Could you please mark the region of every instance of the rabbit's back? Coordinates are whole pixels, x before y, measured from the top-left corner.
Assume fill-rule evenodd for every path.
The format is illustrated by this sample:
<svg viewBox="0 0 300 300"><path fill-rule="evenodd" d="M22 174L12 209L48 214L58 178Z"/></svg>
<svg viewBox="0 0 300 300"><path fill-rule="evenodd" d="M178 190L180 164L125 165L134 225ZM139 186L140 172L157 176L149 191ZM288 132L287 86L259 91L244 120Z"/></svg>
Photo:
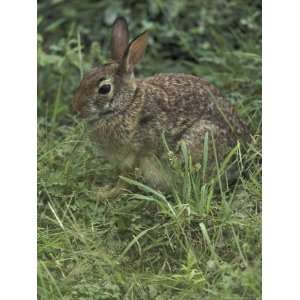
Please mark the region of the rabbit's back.
<svg viewBox="0 0 300 300"><path fill-rule="evenodd" d="M145 99L144 108L140 124L141 128L138 130L148 136L150 140L156 139L163 129L168 137L169 143L176 144L187 132L195 124L200 121L212 124L214 128L221 128L228 140L228 144L233 145L238 140L248 133L245 125L240 119L234 110L232 105L226 100L216 88L205 80L196 76L181 74L159 74L140 81L138 83L145 93Z"/></svg>

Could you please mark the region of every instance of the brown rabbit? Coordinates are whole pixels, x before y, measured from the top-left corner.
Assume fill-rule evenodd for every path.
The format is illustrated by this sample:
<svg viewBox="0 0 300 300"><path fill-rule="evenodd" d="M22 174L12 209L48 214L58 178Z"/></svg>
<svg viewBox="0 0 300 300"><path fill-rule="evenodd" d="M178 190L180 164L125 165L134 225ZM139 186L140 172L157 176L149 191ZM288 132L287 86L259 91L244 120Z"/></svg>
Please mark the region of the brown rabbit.
<svg viewBox="0 0 300 300"><path fill-rule="evenodd" d="M165 178L161 173L154 157L160 157L163 152L162 141L162 132L164 132L167 142L175 151L180 143L185 140L194 161L201 160L205 133L210 132L213 136L218 154L220 158L241 139L248 135L248 131L245 125L240 119L230 104L215 87L203 79L195 76L182 74L160 74L144 79L136 79L134 75L134 66L141 60L147 44L148 36L147 31L141 34L128 44L128 28L126 20L119 16L113 24L112 41L112 61L96 68L86 74L80 84L73 101L73 107L91 126L94 136L106 154L107 158L118 162L123 171L137 168L141 170L144 177L153 184L159 186L165 185Z"/></svg>

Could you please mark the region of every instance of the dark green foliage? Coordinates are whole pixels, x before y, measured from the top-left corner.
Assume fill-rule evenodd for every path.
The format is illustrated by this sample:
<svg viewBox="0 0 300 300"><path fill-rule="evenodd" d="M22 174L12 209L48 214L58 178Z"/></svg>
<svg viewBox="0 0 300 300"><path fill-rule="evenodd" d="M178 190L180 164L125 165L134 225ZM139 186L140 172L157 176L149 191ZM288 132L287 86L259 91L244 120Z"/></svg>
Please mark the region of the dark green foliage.
<svg viewBox="0 0 300 300"><path fill-rule="evenodd" d="M38 271L39 299L229 299L260 299L261 285L261 215L261 24L261 9L259 1L238 0L168 1L38 1L38 179ZM238 161L242 172L236 185L229 187L216 176L204 176L205 161L191 163L187 152L183 146L184 165L169 160L177 183L171 194L162 194L145 185L137 178L125 178L131 189L111 201L97 200L97 189L105 184L114 184L116 175L115 168L102 159L97 147L88 140L85 126L70 113L71 99L83 73L93 65L105 62L109 54L111 25L117 15L124 15L129 22L131 38L148 28L150 34L150 41L144 58L137 70L138 76L146 76L160 72L183 72L203 76L216 85L226 95L249 125L254 136L246 152L237 147L231 153ZM226 167L226 161L220 163L220 174Z"/></svg>

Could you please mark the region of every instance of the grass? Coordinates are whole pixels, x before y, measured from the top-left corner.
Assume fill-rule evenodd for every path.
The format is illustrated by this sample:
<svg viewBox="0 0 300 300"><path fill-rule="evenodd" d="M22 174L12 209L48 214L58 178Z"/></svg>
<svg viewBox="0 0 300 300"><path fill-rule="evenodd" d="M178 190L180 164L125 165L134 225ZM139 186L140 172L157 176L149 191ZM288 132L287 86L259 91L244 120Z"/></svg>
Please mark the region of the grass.
<svg viewBox="0 0 300 300"><path fill-rule="evenodd" d="M203 1L201 8L197 1L174 1L171 9L167 1L151 1L138 5L134 0L127 4L116 1L86 1L82 2L46 1L39 3L38 56L38 295L40 300L55 299L196 299L249 300L261 298L261 103L260 9L259 2L231 1ZM221 178L228 165L228 160L218 161L219 169L215 174L207 175L207 152L215 150L208 148L208 141L204 146L206 150L202 161L192 163L187 148L182 146L182 163L170 158L169 165L175 181L171 193L163 193L148 186L139 177L121 178L128 183L128 189L114 200L97 200L98 188L105 185L113 185L117 177L115 168L103 159L99 150L87 137L85 125L74 117L69 110L71 99L83 73L96 63L104 63L107 53L111 23L116 14L122 14L132 21L129 26L135 35L149 27L152 38L143 61L137 72L141 77L160 72L183 72L205 77L217 86L235 106L244 120L249 124L253 137L246 149L237 145L230 154L237 162L241 171L237 183L229 186Z"/></svg>

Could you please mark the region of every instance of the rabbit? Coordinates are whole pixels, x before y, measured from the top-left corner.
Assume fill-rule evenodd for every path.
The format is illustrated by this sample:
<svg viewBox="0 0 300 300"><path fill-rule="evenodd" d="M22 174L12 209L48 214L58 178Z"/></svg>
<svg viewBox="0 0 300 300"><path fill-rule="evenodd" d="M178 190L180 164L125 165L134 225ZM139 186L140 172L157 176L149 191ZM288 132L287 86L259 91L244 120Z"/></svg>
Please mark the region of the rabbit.
<svg viewBox="0 0 300 300"><path fill-rule="evenodd" d="M192 75L182 74L159 74L143 79L136 79L134 73L134 67L141 61L147 45L148 37L148 31L142 33L129 43L128 25L124 17L117 17L113 24L112 31L112 40L111 59L108 63L90 70L82 79L73 99L73 108L81 117L86 119L93 136L108 159L117 163L120 169L120 174L125 174L137 168L142 174L146 181L157 187L166 186L166 180L155 158L160 158L164 152L162 140L163 132L168 145L176 152L181 143L185 142L193 161L201 161L203 154L203 146L206 133L210 133L213 137L219 158L223 157L237 142L247 138L249 131L247 127L234 110L233 106L222 96L218 89L204 79ZM215 159L211 158L210 163ZM210 148L210 153L214 152Z"/></svg>

